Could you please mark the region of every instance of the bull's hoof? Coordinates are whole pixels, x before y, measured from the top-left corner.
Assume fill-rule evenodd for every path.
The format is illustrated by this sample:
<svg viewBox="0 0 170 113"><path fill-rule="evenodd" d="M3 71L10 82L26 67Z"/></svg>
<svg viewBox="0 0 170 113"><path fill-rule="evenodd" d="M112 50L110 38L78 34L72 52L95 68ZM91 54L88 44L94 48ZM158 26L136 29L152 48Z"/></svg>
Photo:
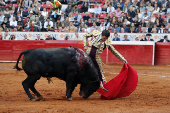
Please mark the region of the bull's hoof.
<svg viewBox="0 0 170 113"><path fill-rule="evenodd" d="M71 97L66 99L69 101L73 100L72 99Z"/></svg>
<svg viewBox="0 0 170 113"><path fill-rule="evenodd" d="M32 101L36 101L36 99L29 99Z"/></svg>
<svg viewBox="0 0 170 113"><path fill-rule="evenodd" d="M44 100L42 101L46 100L41 96L39 97L38 97L34 100L37 101Z"/></svg>

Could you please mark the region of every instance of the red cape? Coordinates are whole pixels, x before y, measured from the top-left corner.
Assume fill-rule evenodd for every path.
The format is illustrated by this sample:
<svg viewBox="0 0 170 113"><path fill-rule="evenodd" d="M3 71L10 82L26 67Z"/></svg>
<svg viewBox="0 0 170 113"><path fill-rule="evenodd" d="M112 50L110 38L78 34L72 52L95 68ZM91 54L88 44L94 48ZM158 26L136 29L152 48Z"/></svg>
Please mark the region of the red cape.
<svg viewBox="0 0 170 113"><path fill-rule="evenodd" d="M132 68L129 64L124 64L124 65L118 76L117 76L108 82L104 85L104 88L108 90L109 91L104 91L103 89L99 88L97 91L101 94L101 98L104 99L108 99L108 100L116 98L124 97L128 96L136 89L138 81L138 78L136 70Z"/></svg>

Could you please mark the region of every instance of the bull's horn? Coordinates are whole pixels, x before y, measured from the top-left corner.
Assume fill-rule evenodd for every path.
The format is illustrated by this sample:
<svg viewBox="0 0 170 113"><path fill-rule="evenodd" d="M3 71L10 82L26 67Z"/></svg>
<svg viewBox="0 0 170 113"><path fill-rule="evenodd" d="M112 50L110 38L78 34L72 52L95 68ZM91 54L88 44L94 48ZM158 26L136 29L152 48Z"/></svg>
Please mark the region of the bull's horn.
<svg viewBox="0 0 170 113"><path fill-rule="evenodd" d="M109 91L105 89L102 82L100 82L100 87L105 91Z"/></svg>

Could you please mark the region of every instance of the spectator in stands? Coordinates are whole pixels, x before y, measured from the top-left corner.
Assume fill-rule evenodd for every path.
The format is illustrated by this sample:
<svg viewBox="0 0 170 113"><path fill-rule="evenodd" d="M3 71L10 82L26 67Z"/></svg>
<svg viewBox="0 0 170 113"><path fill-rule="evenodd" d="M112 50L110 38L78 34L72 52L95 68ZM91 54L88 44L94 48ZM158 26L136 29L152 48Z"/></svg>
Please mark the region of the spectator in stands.
<svg viewBox="0 0 170 113"><path fill-rule="evenodd" d="M49 34L45 40L56 40L56 38L55 38L50 35Z"/></svg>
<svg viewBox="0 0 170 113"><path fill-rule="evenodd" d="M6 23L3 22L1 25L2 27L2 31L6 31L7 27L6 28Z"/></svg>
<svg viewBox="0 0 170 113"><path fill-rule="evenodd" d="M162 8L160 9L160 13L165 15L167 11L167 7L166 9L165 4L162 4Z"/></svg>
<svg viewBox="0 0 170 113"><path fill-rule="evenodd" d="M96 22L97 19L96 14L93 14L91 18L93 22ZM88 12L88 14L89 14L89 13ZM90 17L89 16L89 18L90 18Z"/></svg>
<svg viewBox="0 0 170 113"><path fill-rule="evenodd" d="M64 12L61 12L60 21L63 22L64 22L65 18Z"/></svg>
<svg viewBox="0 0 170 113"><path fill-rule="evenodd" d="M54 11L57 10L61 10L62 6L62 5L59 0L51 0L52 9L50 9ZM56 1L58 4L59 5L56 5ZM54 2L55 2L55 3L54 4Z"/></svg>
<svg viewBox="0 0 170 113"><path fill-rule="evenodd" d="M64 23L65 27L67 28L68 27L70 22L69 21L69 17L66 17L66 18L63 23Z"/></svg>
<svg viewBox="0 0 170 113"><path fill-rule="evenodd" d="M152 39L151 38L152 35L151 34L146 34L146 38L145 41L155 41Z"/></svg>
<svg viewBox="0 0 170 113"><path fill-rule="evenodd" d="M77 26L78 32L82 32L83 24L84 23L79 23L79 24L78 28Z"/></svg>
<svg viewBox="0 0 170 113"><path fill-rule="evenodd" d="M28 17L30 10L31 12L30 7L27 7L27 11L24 11L23 17Z"/></svg>
<svg viewBox="0 0 170 113"><path fill-rule="evenodd" d="M74 26L72 21L71 21L69 26L67 28L69 32L74 32L75 30L75 26Z"/></svg>
<svg viewBox="0 0 170 113"><path fill-rule="evenodd" d="M74 21L74 16L72 12L70 12L69 17L69 21L73 21L72 22Z"/></svg>
<svg viewBox="0 0 170 113"><path fill-rule="evenodd" d="M43 27L44 23L44 17L41 12L42 11L39 11L39 15L37 16L39 19L39 20L42 24Z"/></svg>
<svg viewBox="0 0 170 113"><path fill-rule="evenodd" d="M147 14L150 19L151 14L147 9L146 7L144 12L142 12L142 17L140 18L143 18L145 13L147 13Z"/></svg>
<svg viewBox="0 0 170 113"><path fill-rule="evenodd" d="M39 3L38 0L34 0L33 6L35 7L38 6Z"/></svg>
<svg viewBox="0 0 170 113"><path fill-rule="evenodd" d="M84 21L88 21L89 18L90 20L89 12L86 12L84 16L83 17ZM94 18L93 19L94 21Z"/></svg>
<svg viewBox="0 0 170 113"><path fill-rule="evenodd" d="M149 27L149 23L146 23L146 28L145 26L146 32L147 33L151 33L152 30L153 29Z"/></svg>
<svg viewBox="0 0 170 113"><path fill-rule="evenodd" d="M110 13L112 14L114 12L115 13L115 17L121 17L122 10L121 12L120 7L116 7L118 8ZM111 15L111 17L112 17L112 16Z"/></svg>
<svg viewBox="0 0 170 113"><path fill-rule="evenodd" d="M104 4L101 12L102 13L106 14L107 12L107 6L105 5Z"/></svg>
<svg viewBox="0 0 170 113"><path fill-rule="evenodd" d="M153 28L154 23L150 21L152 20L150 19L148 19L149 27Z"/></svg>
<svg viewBox="0 0 170 113"><path fill-rule="evenodd" d="M26 34L25 33L23 41L24 40L29 40Z"/></svg>
<svg viewBox="0 0 170 113"><path fill-rule="evenodd" d="M96 15L97 16L101 14L102 9L97 2L95 9L94 7L94 12Z"/></svg>
<svg viewBox="0 0 170 113"><path fill-rule="evenodd" d="M118 0L111 0L110 2L115 9L118 2Z"/></svg>
<svg viewBox="0 0 170 113"><path fill-rule="evenodd" d="M65 11L66 16L68 16L71 11L72 13L72 10L71 3L68 3L68 6Z"/></svg>
<svg viewBox="0 0 170 113"><path fill-rule="evenodd" d="M109 7L107 9L107 13L110 13L115 10L114 6L113 8L112 5L113 4L109 3Z"/></svg>
<svg viewBox="0 0 170 113"><path fill-rule="evenodd" d="M109 28L109 30L112 30L114 28L115 20L111 20Z"/></svg>
<svg viewBox="0 0 170 113"><path fill-rule="evenodd" d="M21 18L22 17L19 17L17 23L17 31L23 31L24 23Z"/></svg>
<svg viewBox="0 0 170 113"><path fill-rule="evenodd" d="M17 40L14 38L17 38L13 35L10 35L9 41L10 40Z"/></svg>
<svg viewBox="0 0 170 113"><path fill-rule="evenodd" d="M120 38L119 38L117 33L114 33L114 37L112 41L120 41Z"/></svg>
<svg viewBox="0 0 170 113"><path fill-rule="evenodd" d="M44 31L52 31L53 29L53 22L51 21L50 20L49 16L44 24Z"/></svg>
<svg viewBox="0 0 170 113"><path fill-rule="evenodd" d="M73 25L76 27L80 26L79 25L79 21L78 23L76 16L74 19Z"/></svg>
<svg viewBox="0 0 170 113"><path fill-rule="evenodd" d="M110 26L110 22L109 22L107 17L105 17L104 20L104 25L107 30L108 30Z"/></svg>
<svg viewBox="0 0 170 113"><path fill-rule="evenodd" d="M164 33L169 33L167 28L164 28Z"/></svg>
<svg viewBox="0 0 170 113"><path fill-rule="evenodd" d="M93 27L92 25L91 29L97 30L97 27L95 22L93 22Z"/></svg>
<svg viewBox="0 0 170 113"><path fill-rule="evenodd" d="M78 13L80 12L76 11L76 15L73 17L78 19L76 20L79 22L81 21L79 20L83 17Z"/></svg>
<svg viewBox="0 0 170 113"><path fill-rule="evenodd" d="M14 13L15 13L16 16L17 14L17 12L20 11L21 4L19 3L15 9Z"/></svg>
<svg viewBox="0 0 170 113"><path fill-rule="evenodd" d="M61 23L61 26L62 32L66 32L66 29L68 28L66 28L64 23Z"/></svg>
<svg viewBox="0 0 170 113"><path fill-rule="evenodd" d="M128 2L125 2L123 9L124 14L125 13L128 13L130 7L128 6Z"/></svg>
<svg viewBox="0 0 170 113"><path fill-rule="evenodd" d="M85 23L89 26L87 27L92 27L93 25L93 23L91 19L88 19L87 23Z"/></svg>
<svg viewBox="0 0 170 113"><path fill-rule="evenodd" d="M55 25L54 29L59 29L60 26L61 28L61 23L59 18L58 18L56 23L55 21Z"/></svg>
<svg viewBox="0 0 170 113"><path fill-rule="evenodd" d="M36 19L35 24L35 26L39 28L38 29L40 32L42 28L42 23L40 22L38 17L36 17L35 21Z"/></svg>
<svg viewBox="0 0 170 113"><path fill-rule="evenodd" d="M41 39L39 34L38 34L36 39L34 40L43 40L42 37Z"/></svg>
<svg viewBox="0 0 170 113"><path fill-rule="evenodd" d="M137 33L137 29L134 24L135 23L131 23L130 29L130 33Z"/></svg>
<svg viewBox="0 0 170 113"><path fill-rule="evenodd" d="M42 8L40 3L37 3L39 4L35 7L37 7L39 11L43 11L43 6Z"/></svg>
<svg viewBox="0 0 170 113"><path fill-rule="evenodd" d="M30 21L35 21L35 15L33 15L33 11L31 10L29 13L28 17L30 17Z"/></svg>
<svg viewBox="0 0 170 113"><path fill-rule="evenodd" d="M31 26L29 26L29 32L34 32L37 31L35 32L40 31L36 25L35 27L35 22L33 20L31 23Z"/></svg>
<svg viewBox="0 0 170 113"><path fill-rule="evenodd" d="M133 10L133 7L130 7L130 10L129 8L128 15L131 16L129 17L133 19L134 18L136 14Z"/></svg>
<svg viewBox="0 0 170 113"><path fill-rule="evenodd" d="M157 42L164 42L165 43L170 42L168 39L168 36L166 35L165 34L164 39L161 39Z"/></svg>
<svg viewBox="0 0 170 113"><path fill-rule="evenodd" d="M4 0L0 0L0 6L5 6L5 4Z"/></svg>
<svg viewBox="0 0 170 113"><path fill-rule="evenodd" d="M24 2L25 6L26 7L30 7L31 5L32 4L33 4L32 0L25 0L25 4Z"/></svg>
<svg viewBox="0 0 170 113"><path fill-rule="evenodd" d="M150 17L151 21L151 22L155 23L156 19L154 15L155 14L151 14L151 19Z"/></svg>
<svg viewBox="0 0 170 113"><path fill-rule="evenodd" d="M77 3L76 3L73 8L72 11L74 14L76 11L80 12L80 8L78 7Z"/></svg>
<svg viewBox="0 0 170 113"><path fill-rule="evenodd" d="M120 33L124 33L124 28L121 28L120 31Z"/></svg>
<svg viewBox="0 0 170 113"><path fill-rule="evenodd" d="M116 29L117 33L120 33L120 28L117 22L115 22L114 27L112 30L113 33L114 29Z"/></svg>
<svg viewBox="0 0 170 113"><path fill-rule="evenodd" d="M140 24L137 20L137 18L135 17L132 23L134 23L135 27L138 28Z"/></svg>
<svg viewBox="0 0 170 113"><path fill-rule="evenodd" d="M158 14L160 9L156 3L154 5L154 12L153 10L152 14Z"/></svg>
<svg viewBox="0 0 170 113"><path fill-rule="evenodd" d="M3 23L5 16L1 10L0 13L0 25Z"/></svg>
<svg viewBox="0 0 170 113"><path fill-rule="evenodd" d="M146 6L147 10L151 13L152 13L154 9L155 8L151 6L151 3L148 3L148 6Z"/></svg>
<svg viewBox="0 0 170 113"><path fill-rule="evenodd" d="M23 22L23 18L20 14L20 11L18 11L16 16L16 20L17 22L20 17Z"/></svg>
<svg viewBox="0 0 170 113"><path fill-rule="evenodd" d="M3 37L3 40L9 40L10 38L10 36L8 32L6 31Z"/></svg>
<svg viewBox="0 0 170 113"><path fill-rule="evenodd" d="M58 14L58 10L56 8L55 12L52 13L51 16L53 22L56 22L57 20L58 18L59 20L61 15ZM44 16L43 15L43 17L44 17Z"/></svg>
<svg viewBox="0 0 170 113"><path fill-rule="evenodd" d="M143 8L143 3L140 3L140 7L139 8L140 12L144 12L145 8L144 6Z"/></svg>
<svg viewBox="0 0 170 113"><path fill-rule="evenodd" d="M76 26L74 32L78 32L78 30Z"/></svg>
<svg viewBox="0 0 170 113"><path fill-rule="evenodd" d="M122 29L123 28L124 28L124 32L127 33L131 32L129 30L129 26L128 28L125 22L124 21Z"/></svg>
<svg viewBox="0 0 170 113"><path fill-rule="evenodd" d="M9 23L10 25L9 19L8 21L7 17L5 17L3 23L5 23L7 28L9 28Z"/></svg>
<svg viewBox="0 0 170 113"><path fill-rule="evenodd" d="M122 27L123 25L122 20L121 22L121 17L120 19L119 17L117 22L119 27Z"/></svg>
<svg viewBox="0 0 170 113"><path fill-rule="evenodd" d="M165 26L162 22L160 29L159 27L158 33L164 33L164 30Z"/></svg>
<svg viewBox="0 0 170 113"><path fill-rule="evenodd" d="M17 22L14 16L12 21L10 21L10 28L14 29L12 28L17 27Z"/></svg>
<svg viewBox="0 0 170 113"><path fill-rule="evenodd" d="M39 14L39 10L36 6L35 8L35 11L33 11L33 16L34 14L36 18Z"/></svg>
<svg viewBox="0 0 170 113"><path fill-rule="evenodd" d="M97 26L100 26L101 23L99 19L97 17L96 21L95 21Z"/></svg>
<svg viewBox="0 0 170 113"><path fill-rule="evenodd" d="M43 8L42 14L44 17L44 19L47 19L48 15L49 17L47 10L46 12L46 8Z"/></svg>
<svg viewBox="0 0 170 113"><path fill-rule="evenodd" d="M94 13L94 5L92 4L90 4L90 8L88 8L88 12L90 13Z"/></svg>
<svg viewBox="0 0 170 113"><path fill-rule="evenodd" d="M24 23L24 29L28 29L30 25L30 17L27 17L27 21L25 22Z"/></svg>
<svg viewBox="0 0 170 113"><path fill-rule="evenodd" d="M130 41L127 37L129 36L125 35L124 36L123 38L125 39L121 41Z"/></svg>
<svg viewBox="0 0 170 113"><path fill-rule="evenodd" d="M163 21L163 19L162 19L160 14L157 14L157 19L159 19L159 22L162 23Z"/></svg>
<svg viewBox="0 0 170 113"><path fill-rule="evenodd" d="M148 13L145 13L142 19L144 19L145 23L148 23L149 18L150 19L148 15L146 14Z"/></svg>
<svg viewBox="0 0 170 113"><path fill-rule="evenodd" d="M10 14L9 8L7 7L6 6L4 13L5 18L8 14Z"/></svg>
<svg viewBox="0 0 170 113"><path fill-rule="evenodd" d="M153 3L155 7L155 5L156 3L158 7L161 8L161 2L158 1L158 0L154 0L156 1Z"/></svg>

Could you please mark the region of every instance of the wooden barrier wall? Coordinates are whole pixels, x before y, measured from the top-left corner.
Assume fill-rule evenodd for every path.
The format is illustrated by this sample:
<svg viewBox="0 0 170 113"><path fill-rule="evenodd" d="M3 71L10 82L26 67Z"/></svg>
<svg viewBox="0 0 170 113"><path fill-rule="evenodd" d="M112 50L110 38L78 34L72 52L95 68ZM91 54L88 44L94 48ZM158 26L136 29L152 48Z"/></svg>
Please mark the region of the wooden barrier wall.
<svg viewBox="0 0 170 113"><path fill-rule="evenodd" d="M155 65L170 65L170 43L165 43L159 42L155 44Z"/></svg>
<svg viewBox="0 0 170 113"><path fill-rule="evenodd" d="M51 40L44 40L38 41L34 40L17 40L19 41L13 40L15 41L3 40L5 41L0 41L0 61L16 61L21 51L28 49L41 48L54 48L74 46L80 48L84 50L83 43L82 41L70 41L55 40L57 41ZM152 65L153 63L153 46L151 45L129 45L123 44L125 45L119 45L113 44L113 45L116 49L118 51L126 58L129 64L141 64ZM109 51L108 52L106 48L101 55L101 58L103 62L112 63L123 63L118 59ZM159 64L159 63L160 62L156 63Z"/></svg>

